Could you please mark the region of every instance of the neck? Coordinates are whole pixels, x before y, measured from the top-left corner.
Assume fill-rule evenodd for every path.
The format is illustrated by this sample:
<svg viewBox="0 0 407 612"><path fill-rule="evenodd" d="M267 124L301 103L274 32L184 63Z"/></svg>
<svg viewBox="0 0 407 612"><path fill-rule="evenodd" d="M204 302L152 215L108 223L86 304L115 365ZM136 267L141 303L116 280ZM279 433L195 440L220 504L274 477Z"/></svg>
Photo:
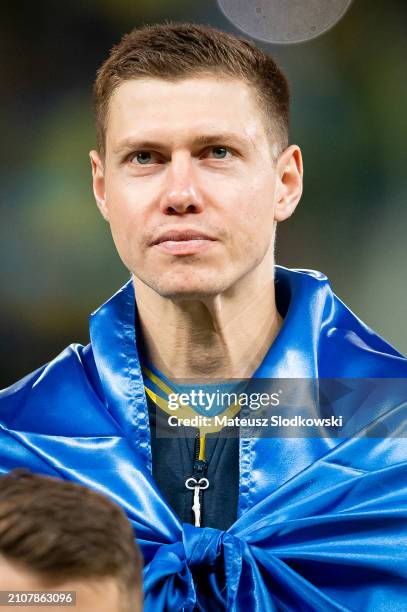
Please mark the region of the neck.
<svg viewBox="0 0 407 612"><path fill-rule="evenodd" d="M175 300L164 298L138 279L134 277L137 305L147 360L169 378L250 378L261 363L282 325L282 319L276 308L273 274L269 272L268 279L256 274L239 282L239 287L233 287L223 294L213 297L194 300Z"/></svg>

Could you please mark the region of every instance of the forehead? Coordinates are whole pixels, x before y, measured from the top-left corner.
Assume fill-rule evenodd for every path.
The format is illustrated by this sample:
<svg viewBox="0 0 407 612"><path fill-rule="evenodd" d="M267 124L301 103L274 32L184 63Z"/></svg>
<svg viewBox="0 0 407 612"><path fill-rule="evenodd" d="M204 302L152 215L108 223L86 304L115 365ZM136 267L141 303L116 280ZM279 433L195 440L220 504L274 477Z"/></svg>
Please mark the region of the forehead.
<svg viewBox="0 0 407 612"><path fill-rule="evenodd" d="M190 78L172 82L166 80L152 78L128 80L120 84L113 93L110 101L107 121L106 142L107 148L114 147L123 139L132 135L150 140L166 140L176 144L202 134L233 133L251 142L267 140L264 117L256 101L252 88L242 80L222 77L213 75Z"/></svg>

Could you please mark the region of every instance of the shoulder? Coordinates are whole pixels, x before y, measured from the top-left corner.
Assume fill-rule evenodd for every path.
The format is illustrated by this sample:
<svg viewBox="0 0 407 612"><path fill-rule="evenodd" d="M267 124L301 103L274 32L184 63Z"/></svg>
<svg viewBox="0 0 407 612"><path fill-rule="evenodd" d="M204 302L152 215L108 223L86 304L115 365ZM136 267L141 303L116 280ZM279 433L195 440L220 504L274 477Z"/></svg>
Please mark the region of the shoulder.
<svg viewBox="0 0 407 612"><path fill-rule="evenodd" d="M291 269L276 267L277 294L283 310L287 312L287 319L298 333L308 337L318 364L318 377L407 378L407 359L380 335L363 322L334 292L330 282L326 275L318 271L303 269Z"/></svg>
<svg viewBox="0 0 407 612"><path fill-rule="evenodd" d="M325 328L324 339L327 354L331 355L335 363L335 368L340 368L342 376L380 378L402 378L407 377L407 358L355 314L336 294L332 292L334 310L336 314L335 320ZM326 376L331 376L331 368L328 359L325 364Z"/></svg>
<svg viewBox="0 0 407 612"><path fill-rule="evenodd" d="M354 377L355 376L375 378L407 378L407 358L396 349L379 334L367 325L348 308L340 299L335 296L335 308L340 314L337 322L326 329L323 340L323 345L325 353L328 358L322 364L324 372L322 376L334 376L333 371L340 369L342 376Z"/></svg>
<svg viewBox="0 0 407 612"><path fill-rule="evenodd" d="M102 392L90 345L71 344L52 360L7 388L0 391L0 422L8 428L28 430L52 430L53 420L57 415L60 419L61 410L65 410L66 422L73 420L78 407L97 402L103 402Z"/></svg>

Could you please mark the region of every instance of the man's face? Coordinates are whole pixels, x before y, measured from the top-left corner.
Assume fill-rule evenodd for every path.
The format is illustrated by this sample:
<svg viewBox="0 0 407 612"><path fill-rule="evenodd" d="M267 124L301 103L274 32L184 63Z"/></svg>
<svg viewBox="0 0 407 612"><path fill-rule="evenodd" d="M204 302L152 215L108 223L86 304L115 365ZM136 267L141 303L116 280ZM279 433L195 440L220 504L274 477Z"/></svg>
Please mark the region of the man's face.
<svg viewBox="0 0 407 612"><path fill-rule="evenodd" d="M118 253L126 266L133 274L161 295L170 298L193 298L216 295L234 287L238 282L269 259L268 274L270 278L274 235L277 171L272 151L273 147L265 128L265 121L249 86L242 81L213 76L201 76L172 83L158 79L137 79L124 82L115 90L110 101L106 139L106 156L103 164L96 152L92 152L95 194L103 214L109 222Z"/></svg>

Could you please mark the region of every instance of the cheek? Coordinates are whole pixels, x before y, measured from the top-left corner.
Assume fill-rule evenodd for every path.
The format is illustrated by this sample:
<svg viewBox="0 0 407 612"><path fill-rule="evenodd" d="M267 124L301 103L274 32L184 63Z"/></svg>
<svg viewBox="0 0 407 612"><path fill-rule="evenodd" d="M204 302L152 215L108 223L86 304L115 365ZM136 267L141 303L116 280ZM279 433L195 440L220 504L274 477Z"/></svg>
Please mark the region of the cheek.
<svg viewBox="0 0 407 612"><path fill-rule="evenodd" d="M129 181L120 180L122 181L111 181L106 192L106 196L109 212L109 220L113 237L118 240L123 241L131 241L140 234L143 226L143 208L141 203L145 201L145 195L140 190L136 190L134 184Z"/></svg>
<svg viewBox="0 0 407 612"><path fill-rule="evenodd" d="M131 269L142 257L141 241L143 222L139 210L132 200L127 200L121 196L120 200L116 200L110 207L109 212L109 220L112 237L119 255L127 268Z"/></svg>
<svg viewBox="0 0 407 612"><path fill-rule="evenodd" d="M252 251L255 250L261 250L269 244L273 234L273 222L274 218L273 197L271 185L261 186L254 184L252 188L244 197L240 197L233 220L233 224L235 228L235 235L239 234L239 241Z"/></svg>

